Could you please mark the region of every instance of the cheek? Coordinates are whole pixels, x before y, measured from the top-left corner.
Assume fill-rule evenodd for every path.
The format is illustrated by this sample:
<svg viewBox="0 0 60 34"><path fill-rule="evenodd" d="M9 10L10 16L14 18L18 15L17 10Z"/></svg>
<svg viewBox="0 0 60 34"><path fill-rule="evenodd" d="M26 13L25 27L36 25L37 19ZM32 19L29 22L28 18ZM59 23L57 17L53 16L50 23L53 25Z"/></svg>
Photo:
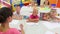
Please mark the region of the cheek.
<svg viewBox="0 0 60 34"><path fill-rule="evenodd" d="M16 8L16 10L20 10L20 8Z"/></svg>
<svg viewBox="0 0 60 34"><path fill-rule="evenodd" d="M18 11L20 9L15 9Z"/></svg>
<svg viewBox="0 0 60 34"><path fill-rule="evenodd" d="M12 20L12 18L10 18L10 23Z"/></svg>

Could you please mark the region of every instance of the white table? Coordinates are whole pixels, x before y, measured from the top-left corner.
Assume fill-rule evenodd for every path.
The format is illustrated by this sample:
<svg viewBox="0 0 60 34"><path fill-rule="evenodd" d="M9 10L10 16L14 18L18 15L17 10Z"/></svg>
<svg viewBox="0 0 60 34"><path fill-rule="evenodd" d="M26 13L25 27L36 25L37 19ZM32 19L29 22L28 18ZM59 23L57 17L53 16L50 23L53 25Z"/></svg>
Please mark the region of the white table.
<svg viewBox="0 0 60 34"><path fill-rule="evenodd" d="M39 22L35 24L33 23L34 24L30 23L30 24L25 21L27 20L13 20L11 24L10 22L10 27L11 27L15 28L20 29L19 25L22 24L24 25L24 28L25 34L44 34L48 31L54 32L58 32L60 34L60 25L58 24L56 24L53 26L54 23L52 23L45 21L39 21ZM51 27L51 25L52 25L52 26ZM55 26L56 26L56 27L55 28ZM52 27L53 27L53 28L52 29Z"/></svg>
<svg viewBox="0 0 60 34"><path fill-rule="evenodd" d="M53 22L43 21L42 25L43 24L44 25L49 29L60 28L60 23L57 22Z"/></svg>
<svg viewBox="0 0 60 34"><path fill-rule="evenodd" d="M37 23L36 24L32 23L27 23L26 20L13 20L11 24L10 22L10 27L13 28L15 28L20 29L19 25L22 24L24 25L24 30L26 34L45 34L46 32L48 33L53 32L52 33L58 32L60 34L60 23L55 23L44 21L40 21ZM22 15L26 15L29 16L33 10L32 9L31 7L24 6L21 10ZM40 16L40 12L45 13L47 13L51 11L49 10L45 10L47 11L38 9L39 14ZM57 13L60 13L59 9L60 10L59 8L57 11ZM51 32L49 32L49 31L50 31Z"/></svg>

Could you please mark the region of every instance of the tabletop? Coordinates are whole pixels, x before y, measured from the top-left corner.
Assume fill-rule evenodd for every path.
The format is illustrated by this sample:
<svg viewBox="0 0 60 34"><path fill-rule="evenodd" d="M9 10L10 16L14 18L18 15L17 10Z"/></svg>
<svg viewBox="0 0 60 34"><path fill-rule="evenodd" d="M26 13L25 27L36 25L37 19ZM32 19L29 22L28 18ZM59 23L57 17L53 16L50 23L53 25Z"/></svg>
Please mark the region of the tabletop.
<svg viewBox="0 0 60 34"><path fill-rule="evenodd" d="M23 24L24 28L25 34L45 34L53 32L52 33L58 32L60 34L60 23L55 23L54 21L54 23L46 21L39 21L38 23L34 23L30 22L31 23L26 22L26 20L12 20L11 24L10 22L10 27L13 28L15 28L20 29L19 25L22 24Z"/></svg>

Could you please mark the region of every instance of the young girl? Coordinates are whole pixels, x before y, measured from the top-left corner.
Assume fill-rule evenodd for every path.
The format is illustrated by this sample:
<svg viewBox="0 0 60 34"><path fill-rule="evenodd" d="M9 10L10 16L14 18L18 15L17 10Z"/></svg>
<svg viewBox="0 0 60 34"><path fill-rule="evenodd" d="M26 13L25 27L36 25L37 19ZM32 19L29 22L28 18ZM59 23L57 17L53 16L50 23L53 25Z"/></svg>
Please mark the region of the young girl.
<svg viewBox="0 0 60 34"><path fill-rule="evenodd" d="M59 21L60 21L60 18L57 18L56 16L57 14L56 9L52 9L50 13L50 18L56 21L56 20Z"/></svg>
<svg viewBox="0 0 60 34"><path fill-rule="evenodd" d="M29 22L38 22L39 20L39 16L36 14L38 14L38 10L36 9L34 9L32 15L31 14L29 18L28 21Z"/></svg>
<svg viewBox="0 0 60 34"><path fill-rule="evenodd" d="M30 6L32 7L37 6L37 3L35 1L31 1Z"/></svg>
<svg viewBox="0 0 60 34"><path fill-rule="evenodd" d="M50 5L49 1L47 0L44 1L44 6L47 7L51 6Z"/></svg>
<svg viewBox="0 0 60 34"><path fill-rule="evenodd" d="M21 9L20 5L16 5L15 8L16 6L16 10L17 11L13 12L13 19L22 20L22 17L20 11L21 13Z"/></svg>
<svg viewBox="0 0 60 34"><path fill-rule="evenodd" d="M12 20L12 16L13 14L11 9L6 7L4 7L0 9L0 25L1 23L0 28L0 34L24 34L23 27L23 25L19 26L21 27L21 31L20 33L17 29L13 28L10 28L9 26L9 22L13 21Z"/></svg>
<svg viewBox="0 0 60 34"><path fill-rule="evenodd" d="M50 14L46 13L43 15L43 20L49 21L50 16L48 15Z"/></svg>

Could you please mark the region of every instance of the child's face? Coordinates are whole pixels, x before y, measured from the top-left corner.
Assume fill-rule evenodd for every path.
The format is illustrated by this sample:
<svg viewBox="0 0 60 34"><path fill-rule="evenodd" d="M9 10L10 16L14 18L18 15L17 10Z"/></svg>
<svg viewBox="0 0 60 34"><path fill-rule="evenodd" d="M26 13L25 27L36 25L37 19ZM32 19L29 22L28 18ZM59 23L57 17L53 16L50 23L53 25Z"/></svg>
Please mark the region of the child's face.
<svg viewBox="0 0 60 34"><path fill-rule="evenodd" d="M47 0L45 0L45 3L47 6L49 1Z"/></svg>
<svg viewBox="0 0 60 34"><path fill-rule="evenodd" d="M38 11L37 10L33 10L33 14L35 17L38 13Z"/></svg>
<svg viewBox="0 0 60 34"><path fill-rule="evenodd" d="M11 22L12 21L12 17L10 15L7 19L8 22Z"/></svg>
<svg viewBox="0 0 60 34"><path fill-rule="evenodd" d="M48 14L44 14L44 17L48 16L46 15Z"/></svg>
<svg viewBox="0 0 60 34"><path fill-rule="evenodd" d="M35 6L35 2L33 0L31 3L32 6Z"/></svg>
<svg viewBox="0 0 60 34"><path fill-rule="evenodd" d="M51 16L56 16L57 13L55 12L51 12Z"/></svg>
<svg viewBox="0 0 60 34"><path fill-rule="evenodd" d="M19 14L21 8L19 7L21 6L16 6L16 10Z"/></svg>
<svg viewBox="0 0 60 34"><path fill-rule="evenodd" d="M50 18L48 14L46 12L43 16L43 19L48 20Z"/></svg>

